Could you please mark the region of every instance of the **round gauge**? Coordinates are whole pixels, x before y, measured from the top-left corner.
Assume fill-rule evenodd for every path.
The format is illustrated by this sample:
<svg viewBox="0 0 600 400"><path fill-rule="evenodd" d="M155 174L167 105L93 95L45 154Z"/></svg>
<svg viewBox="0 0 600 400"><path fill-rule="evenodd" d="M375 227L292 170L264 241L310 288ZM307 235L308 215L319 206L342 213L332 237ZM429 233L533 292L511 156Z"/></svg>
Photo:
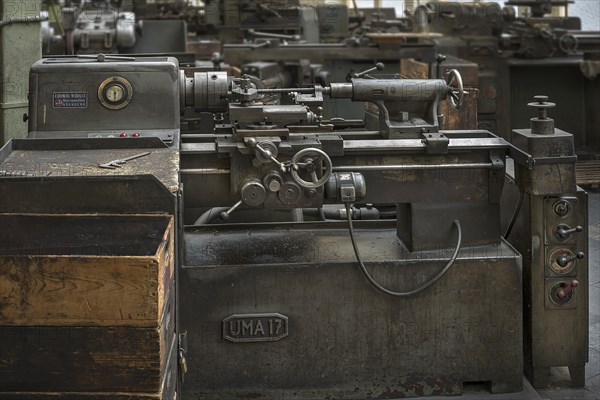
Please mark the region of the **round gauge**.
<svg viewBox="0 0 600 400"><path fill-rule="evenodd" d="M98 91L98 96L101 103L105 108L113 110L118 110L127 106L130 102L133 96L133 90L131 84L125 79L121 77L112 77L103 81L100 85Z"/></svg>
<svg viewBox="0 0 600 400"><path fill-rule="evenodd" d="M105 95L108 101L116 104L122 102L126 95L126 91L123 87L118 84L110 84L106 89Z"/></svg>

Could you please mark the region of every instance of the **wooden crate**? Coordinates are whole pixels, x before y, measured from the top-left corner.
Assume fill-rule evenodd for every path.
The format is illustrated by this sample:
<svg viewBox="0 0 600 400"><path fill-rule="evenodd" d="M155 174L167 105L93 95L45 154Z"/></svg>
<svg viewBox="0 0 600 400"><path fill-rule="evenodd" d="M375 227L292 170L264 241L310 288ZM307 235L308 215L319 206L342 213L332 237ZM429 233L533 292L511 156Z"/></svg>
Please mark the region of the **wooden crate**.
<svg viewBox="0 0 600 400"><path fill-rule="evenodd" d="M9 215L0 215L0 345L0 398L119 399L170 399L177 377L177 338L175 332L174 226L172 216L153 215Z"/></svg>
<svg viewBox="0 0 600 400"><path fill-rule="evenodd" d="M173 279L173 219L167 216L123 216L57 215L16 215L0 214L0 306L0 326L156 326L161 320L168 289Z"/></svg>
<svg viewBox="0 0 600 400"><path fill-rule="evenodd" d="M90 391L68 392L46 391L25 391L3 392L0 385L0 399L5 400L109 400L173 400L177 399L177 387L178 351L177 340L174 338L167 365L161 382L160 391L144 393L119 391L97 392Z"/></svg>

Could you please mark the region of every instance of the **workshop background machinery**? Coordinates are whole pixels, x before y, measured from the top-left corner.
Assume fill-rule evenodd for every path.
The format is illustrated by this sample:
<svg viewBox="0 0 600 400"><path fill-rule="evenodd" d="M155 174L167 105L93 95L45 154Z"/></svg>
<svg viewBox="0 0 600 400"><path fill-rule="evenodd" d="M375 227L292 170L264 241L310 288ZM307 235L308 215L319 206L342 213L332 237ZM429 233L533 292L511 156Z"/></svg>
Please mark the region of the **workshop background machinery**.
<svg viewBox="0 0 600 400"><path fill-rule="evenodd" d="M42 25L44 54L61 55L109 53L126 52L135 46L137 38L141 35L142 25L136 21L136 16L132 9L122 5L123 0L82 0L78 1L65 1L63 5L54 1L45 1L46 11L42 14L48 18Z"/></svg>
<svg viewBox="0 0 600 400"><path fill-rule="evenodd" d="M30 39L40 37L40 16L39 1L31 0L26 0L15 2L0 2L0 143L4 143L12 138L24 138L27 134L27 125L23 118L28 106L27 98L28 88L28 71L31 65L41 57L41 47L39 41Z"/></svg>
<svg viewBox="0 0 600 400"><path fill-rule="evenodd" d="M526 105L533 96L544 93L554 99L570 99L561 108L555 111L557 124L574 135L577 153L582 160L578 181L587 184L600 182L598 159L600 152L599 122L597 112L600 80L598 76L598 52L600 48L600 33L581 31L581 23L578 17L557 17L546 15L555 7L568 7L567 3L542 0L538 1L509 1L504 9L495 3L472 3L431 2L418 8L414 15L415 27L418 31L443 33L445 37L434 39L441 53L460 57L480 65L479 78L480 97L478 103L479 126L506 138L510 138L512 126L527 126L528 122ZM516 17L513 6L529 7L530 15Z"/></svg>
<svg viewBox="0 0 600 400"><path fill-rule="evenodd" d="M514 216L514 203L501 204L507 156L511 155L526 176L544 169L544 159L558 155L540 155L519 142L520 149L484 130L441 131L437 106L444 101L459 109L466 97L459 72L451 70L446 79L353 78L348 82L292 88L261 88L249 75L236 78L219 71L183 71L172 57L132 58L106 55L94 58L44 59L32 67L31 138L9 142L0 153L0 211L13 214L129 214L172 215L174 220L177 347L178 362L153 376L152 390L179 376L178 398L236 398L260 395L311 398L333 395L342 398L459 395L465 382L488 382L492 393L521 391L523 364L523 285L522 256L503 236L502 220ZM324 98L345 98L368 103L363 124L345 124L322 116ZM78 391L77 380L53 380L53 386L34 385L32 380L3 389L2 398L25 398ZM179 117L185 109L215 114L215 130L193 135L181 134ZM28 357L23 364L0 364L13 377L35 372L43 375L81 367L68 356L60 363L45 363L45 370L35 369ZM576 189L571 175L563 175L563 190L551 190L554 198L571 197ZM585 294L572 285L561 292L576 297L577 313L586 311ZM113 384L107 391L139 394L141 381L132 386ZM288 94L293 104L272 104L273 94ZM562 134L536 137L542 144L571 136ZM15 343L2 351L23 348L22 335L13 335ZM585 279L585 263L577 263L578 278ZM109 387L95 386L85 396L94 396ZM69 346L60 351L71 356L82 350ZM578 346L588 344L577 330ZM157 389L153 398L171 398ZM3 329L25 329L22 322ZM95 121L96 129L85 125L86 119ZM543 222L554 227L552 214ZM153 110L158 100L162 111Z"/></svg>

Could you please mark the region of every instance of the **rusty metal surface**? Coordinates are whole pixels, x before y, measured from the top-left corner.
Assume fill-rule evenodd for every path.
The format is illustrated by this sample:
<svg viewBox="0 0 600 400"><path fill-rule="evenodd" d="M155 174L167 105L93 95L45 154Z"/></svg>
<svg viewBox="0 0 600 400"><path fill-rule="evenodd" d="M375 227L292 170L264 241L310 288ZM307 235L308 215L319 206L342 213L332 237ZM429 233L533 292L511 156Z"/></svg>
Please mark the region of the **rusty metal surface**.
<svg viewBox="0 0 600 400"><path fill-rule="evenodd" d="M172 193L177 192L179 184L178 176L179 168L179 151L173 148L140 146L144 150L152 153L145 157L133 160L114 170L100 168L99 165L117 159L140 153L139 145L148 144L148 142L135 142L135 139L128 142L129 146L125 146L116 139L107 139L98 141L97 146L86 145L86 148L77 147L76 140L70 139L55 139L45 140L30 140L26 143L22 141L14 141L7 145L8 149L0 160L0 170L19 173L25 172L34 176L69 177L87 177L152 175L162 182ZM150 146L156 146L152 140Z"/></svg>
<svg viewBox="0 0 600 400"><path fill-rule="evenodd" d="M397 299L382 295L366 282L355 261L345 224L341 223L269 224L212 227L187 229L185 266L180 270L180 309L181 329L188 332L188 364L193 372L187 375L183 395L189 399L270 398L338 398L359 399L461 394L463 382L489 381L493 392L520 391L522 383L521 300L520 257L508 244L464 247L453 270L426 292L409 299ZM406 290L428 279L443 266L452 252L444 248L409 253L395 235L395 221L375 223L358 223L358 243L369 268L381 282L396 289ZM223 339L222 322L232 315L249 314L278 313L289 318L289 336L274 342L236 343ZM263 334L253 324L255 336Z"/></svg>

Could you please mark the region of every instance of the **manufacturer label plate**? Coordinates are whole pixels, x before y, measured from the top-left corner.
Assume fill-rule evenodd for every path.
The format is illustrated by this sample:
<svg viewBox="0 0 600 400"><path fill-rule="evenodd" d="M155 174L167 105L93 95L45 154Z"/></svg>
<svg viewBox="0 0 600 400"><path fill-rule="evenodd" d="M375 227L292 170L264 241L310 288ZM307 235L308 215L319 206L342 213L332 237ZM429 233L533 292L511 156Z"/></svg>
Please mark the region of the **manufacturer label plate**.
<svg viewBox="0 0 600 400"><path fill-rule="evenodd" d="M245 342L270 342L280 340L288 336L288 317L277 313L267 313L263 314L236 314L226 318L223 321L223 339L236 343Z"/></svg>
<svg viewBox="0 0 600 400"><path fill-rule="evenodd" d="M53 108L74 109L84 109L88 107L88 92L53 92Z"/></svg>

